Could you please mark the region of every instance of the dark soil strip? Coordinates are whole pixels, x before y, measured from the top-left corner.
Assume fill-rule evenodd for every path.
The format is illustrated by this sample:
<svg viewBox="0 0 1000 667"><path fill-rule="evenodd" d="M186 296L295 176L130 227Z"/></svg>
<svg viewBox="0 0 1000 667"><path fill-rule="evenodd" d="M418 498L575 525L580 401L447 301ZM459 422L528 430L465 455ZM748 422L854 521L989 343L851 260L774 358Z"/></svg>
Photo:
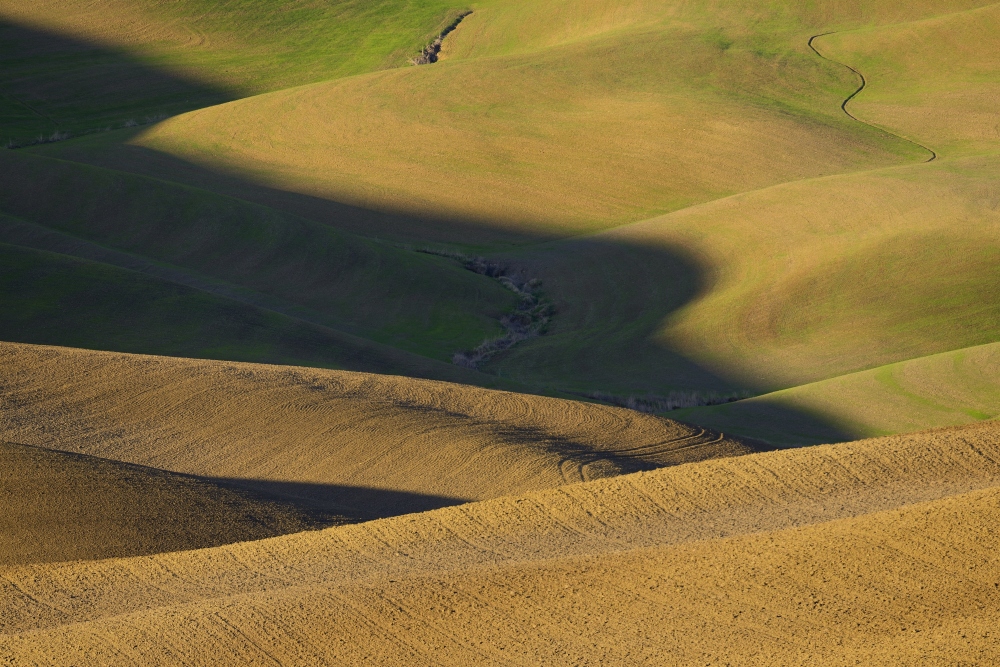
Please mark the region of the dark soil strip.
<svg viewBox="0 0 1000 667"><path fill-rule="evenodd" d="M431 64L437 62L444 38L454 30L456 29L463 19L472 13L472 11L466 11L458 16L450 25L446 27L434 41L423 49L420 55L412 59L411 63L415 65Z"/></svg>
<svg viewBox="0 0 1000 667"><path fill-rule="evenodd" d="M835 33L832 32L813 35L808 41L808 46L816 55L825 60L847 68L860 78L860 86L849 96L844 101L841 106L842 109L847 116L854 120L884 132L886 132L917 146L929 152L931 156L924 162L930 162L936 159L938 156L936 152L930 148L922 144L887 130L879 126L861 119L852 114L847 108L848 103L852 100L865 89L867 82L863 74L856 69L846 64L832 59L825 56L817 50L813 43L817 38Z"/></svg>

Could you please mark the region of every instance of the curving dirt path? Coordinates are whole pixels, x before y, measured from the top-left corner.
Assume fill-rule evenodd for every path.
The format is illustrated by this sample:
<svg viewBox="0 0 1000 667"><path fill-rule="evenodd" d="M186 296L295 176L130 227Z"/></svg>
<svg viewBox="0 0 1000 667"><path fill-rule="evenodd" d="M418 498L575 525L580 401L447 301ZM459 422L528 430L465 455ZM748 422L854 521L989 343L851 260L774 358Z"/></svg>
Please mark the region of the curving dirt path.
<svg viewBox="0 0 1000 667"><path fill-rule="evenodd" d="M848 103L863 91L867 85L867 80L860 71L849 65L823 55L814 45L814 41L821 37L833 34L838 31L833 31L814 35L808 40L807 45L818 57L846 68L853 72L860 80L860 86L842 102L841 107L847 116L856 121L892 135L919 147L929 152L931 156L924 162L931 162L938 158L937 152L927 146L875 124L864 120L851 113L847 107Z"/></svg>

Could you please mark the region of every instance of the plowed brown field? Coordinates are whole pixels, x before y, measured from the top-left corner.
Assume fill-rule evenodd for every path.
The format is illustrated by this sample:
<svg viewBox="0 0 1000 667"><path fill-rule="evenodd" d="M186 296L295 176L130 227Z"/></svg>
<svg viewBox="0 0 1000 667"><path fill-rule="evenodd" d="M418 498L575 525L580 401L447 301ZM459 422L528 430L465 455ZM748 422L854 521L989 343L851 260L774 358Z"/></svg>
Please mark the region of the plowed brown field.
<svg viewBox="0 0 1000 667"><path fill-rule="evenodd" d="M1000 611L1000 563L995 548L1000 507L1000 426L990 422L948 430L696 463L412 515L241 544L138 558L3 568L0 658L11 664L315 664L372 663L633 664L987 664L999 658L994 621Z"/></svg>
<svg viewBox="0 0 1000 667"><path fill-rule="evenodd" d="M336 515L300 509L295 504L202 479L93 457L0 442L0 565L76 560L138 555L197 548L274 536L344 522Z"/></svg>
<svg viewBox="0 0 1000 667"><path fill-rule="evenodd" d="M753 451L747 444L706 430L618 408L408 378L337 371L118 354L61 348L0 343L0 440L76 452L188 474L225 479L250 488L305 499L328 510L362 518L392 515L541 489L631 471Z"/></svg>

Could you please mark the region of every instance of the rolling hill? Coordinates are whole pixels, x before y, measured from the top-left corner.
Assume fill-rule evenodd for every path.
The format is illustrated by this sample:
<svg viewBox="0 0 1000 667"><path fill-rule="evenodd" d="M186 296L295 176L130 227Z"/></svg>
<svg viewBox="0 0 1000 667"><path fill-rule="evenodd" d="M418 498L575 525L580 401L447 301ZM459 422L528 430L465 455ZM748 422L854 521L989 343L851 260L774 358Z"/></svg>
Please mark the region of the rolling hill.
<svg viewBox="0 0 1000 667"><path fill-rule="evenodd" d="M462 268L457 262L359 238L310 221L206 191L115 171L6 151L0 158L0 212L57 233L14 236L14 229L6 232L11 242L118 265L162 281L181 283L218 297L267 310L434 359L450 362L453 353L500 334L499 317L516 306L517 296L495 281ZM52 198L51 192L67 192L65 197ZM165 351L151 347L144 351Z"/></svg>
<svg viewBox="0 0 1000 667"><path fill-rule="evenodd" d="M998 462L995 423L913 435L697 463L403 517L223 547L142 558L4 568L3 658L104 664L283 661L328 664L341 661L466 663L471 660L520 664L547 660L593 664L608 662L689 664L693 660L769 664L820 660L834 664L918 664L930 657L940 662L989 662L997 657L994 631L1000 569L994 552Z"/></svg>
<svg viewBox="0 0 1000 667"><path fill-rule="evenodd" d="M1000 404L998 390L1000 345L994 343L919 358L792 388L725 405L694 408L668 413L675 418L785 446L834 442L845 439L906 432L997 418Z"/></svg>
<svg viewBox="0 0 1000 667"><path fill-rule="evenodd" d="M597 234L532 248L516 254L545 283L558 311L549 336L530 341L497 362L496 369L525 383L560 382L567 389L661 394L674 389L723 390L738 387L770 391L925 355L993 342L998 334L997 274L992 270L997 258L996 157L941 159L932 163L799 181L730 197Z"/></svg>
<svg viewBox="0 0 1000 667"><path fill-rule="evenodd" d="M753 447L714 432L619 408L401 377L314 369L154 357L3 343L0 388L6 408L0 418L0 437L6 441L73 452L207 478L224 479L255 490L303 498L346 517L369 518L535 490L623 472L754 451Z"/></svg>
<svg viewBox="0 0 1000 667"><path fill-rule="evenodd" d="M106 0L0 0L0 142L0 273L0 665L495 664L977 665L999 663L1000 563L995 549L1000 508L1000 56L1000 3L977 0L773 2L769 0L408 0Z"/></svg>
<svg viewBox="0 0 1000 667"><path fill-rule="evenodd" d="M4 442L0 444L0 566L59 561L76 561L149 554L208 547L299 532L344 522L344 518L277 498L191 476L179 475L105 459Z"/></svg>
<svg viewBox="0 0 1000 667"><path fill-rule="evenodd" d="M949 48L962 34L989 26L996 9L983 3L890 3L877 7L835 1L796 8L747 1L738 10L715 3L600 3L569 6L499 2L480 5L446 38L440 63L342 77L237 100L170 119L138 133L125 130L32 148L35 153L191 184L370 239L490 257L540 281L556 313L544 334L488 361L480 370L545 394L663 397L679 392L706 397L767 393L909 359L992 342L996 339L995 153L986 116L932 112L957 94L981 101L955 105L975 110L988 106L997 65L988 39L970 41L957 58ZM475 346L453 333L432 342L395 341L378 327L352 328L328 318L323 324L438 359ZM897 99L937 123L927 132L874 111ZM414 327L393 309L410 300L377 295L366 300L408 332ZM449 296L441 300L467 316L478 309ZM505 301L494 296L492 307L477 312L496 319ZM976 145L954 143L972 129Z"/></svg>
<svg viewBox="0 0 1000 667"><path fill-rule="evenodd" d="M159 121L165 116L265 91L336 77L403 65L460 13L444 2L317 3L280 1L219 3L195 0L167 3L126 0L114 0L99 5L81 0L45 0L29 3L6 0L0 4L0 91L0 116L3 120L0 141L31 142L40 134L43 140L60 133L84 134Z"/></svg>

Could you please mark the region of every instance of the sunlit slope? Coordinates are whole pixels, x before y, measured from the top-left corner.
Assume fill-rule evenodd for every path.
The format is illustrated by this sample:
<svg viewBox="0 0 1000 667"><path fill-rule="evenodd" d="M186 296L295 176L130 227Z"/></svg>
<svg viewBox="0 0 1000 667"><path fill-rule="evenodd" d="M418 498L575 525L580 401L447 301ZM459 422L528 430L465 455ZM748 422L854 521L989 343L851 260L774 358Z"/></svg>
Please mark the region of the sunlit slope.
<svg viewBox="0 0 1000 667"><path fill-rule="evenodd" d="M806 45L811 28L799 19L759 7L748 10L761 24L710 6L654 8L654 4L627 3L621 11L632 18L623 22L579 19L591 27L541 41L536 49L512 49L500 44L475 47L479 34L516 9L518 25L532 23L528 38L562 14L585 17L587 8L535 3L534 7L497 3L476 11L447 39L449 57L432 66L402 68L271 93L175 117L132 139L130 143L217 171L231 172L265 186L379 211L403 212L416 218L409 225L383 226L376 220L356 228L368 234L441 241L475 243L579 233L637 220L695 203L780 182L922 159L923 152L912 144L848 118L838 107L855 85L851 71L818 57ZM461 232L444 222L464 222Z"/></svg>
<svg viewBox="0 0 1000 667"><path fill-rule="evenodd" d="M995 151L1000 138L996 112L1000 98L1000 6L995 4L972 11L960 11L940 17L898 25L833 34L817 40L816 46L828 56L850 64L864 73L868 80L865 91L850 103L852 112L862 118L931 146L944 156Z"/></svg>
<svg viewBox="0 0 1000 667"><path fill-rule="evenodd" d="M996 658L995 621L1000 567L995 551L1000 461L995 423L945 431L704 462L410 516L230 546L137 559L4 569L3 656L12 661L95 663L203 661L230 664L269 660L323 664L356 661L411 664L644 662L689 664L695 660L766 664L821 660L825 664L897 664L924 661L928 653L945 662L986 663Z"/></svg>
<svg viewBox="0 0 1000 667"><path fill-rule="evenodd" d="M395 514L538 489L660 465L745 453L751 448L720 435L665 419L616 408L393 376L139 356L2 343L2 439L216 478L233 478L248 486L317 500L325 506L360 517Z"/></svg>
<svg viewBox="0 0 1000 667"><path fill-rule="evenodd" d="M549 335L523 344L494 365L507 376L541 383L557 377L567 389L663 393L672 389L719 389L734 385L759 389L779 389L939 352L993 342L1000 338L1000 287L995 267L1000 255L997 158L968 158L790 183L705 204L599 234L543 246L514 256L542 278L558 309Z"/></svg>
<svg viewBox="0 0 1000 667"><path fill-rule="evenodd" d="M812 444L968 423L1000 416L1000 342L915 359L805 385L725 405L688 409L670 413L671 417L783 445Z"/></svg>
<svg viewBox="0 0 1000 667"><path fill-rule="evenodd" d="M473 33L465 39L446 42L443 52L447 56L463 57L533 51L634 27L697 20L713 22L720 33L739 24L765 23L770 29L837 30L850 26L880 26L923 19L991 4L988 0L891 0L875 3L859 0L823 0L807 3L775 3L759 0L677 2L656 0L546 0L543 4L529 0L501 0L474 4L479 19L463 24L460 30Z"/></svg>
<svg viewBox="0 0 1000 667"><path fill-rule="evenodd" d="M499 316L515 307L516 297L494 280L463 269L459 263L362 239L313 222L203 190L120 172L14 152L0 152L0 212L109 248L138 256L165 267L157 276L164 277L170 268L208 290L427 357L450 362L453 353L500 333ZM0 229L0 239L23 243L9 232ZM137 351L159 352L155 347Z"/></svg>
<svg viewBox="0 0 1000 667"><path fill-rule="evenodd" d="M245 2L119 0L97 3L81 0L1 1L0 10L0 140L29 138L56 130L85 132L130 121L142 123L151 115L176 113L256 93L405 64L461 11L461 7L436 0L405 2L399 0L314 2L272 0Z"/></svg>
<svg viewBox="0 0 1000 667"><path fill-rule="evenodd" d="M210 481L101 459L9 443L0 443L0 565L120 557L207 547L274 536L327 525L337 517L297 508L288 502L216 484Z"/></svg>

